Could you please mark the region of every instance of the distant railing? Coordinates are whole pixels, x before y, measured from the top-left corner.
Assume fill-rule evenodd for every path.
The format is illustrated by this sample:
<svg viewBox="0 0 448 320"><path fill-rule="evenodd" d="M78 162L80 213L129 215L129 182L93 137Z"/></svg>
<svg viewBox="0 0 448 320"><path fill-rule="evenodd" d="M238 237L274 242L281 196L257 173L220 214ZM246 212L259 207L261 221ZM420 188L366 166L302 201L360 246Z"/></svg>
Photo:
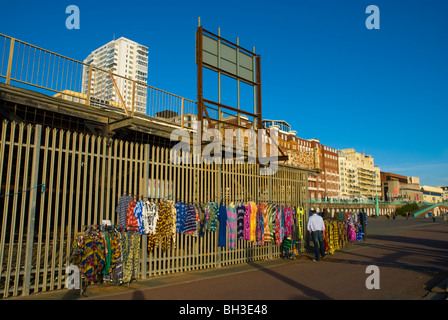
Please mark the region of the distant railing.
<svg viewBox="0 0 448 320"><path fill-rule="evenodd" d="M196 102L185 98L159 89L133 79L124 77L104 69L78 61L5 35L0 34L0 81L4 80L6 84L14 83L25 88L32 87L46 94L91 106L124 111L127 116L134 116L140 114L158 118L162 120L178 124L183 127L192 127L192 120L196 119L197 108Z"/></svg>
<svg viewBox="0 0 448 320"><path fill-rule="evenodd" d="M322 200L308 199L309 203L321 203L350 204L376 204L376 200L366 199L350 200L328 199ZM390 201L382 201L378 200L378 204L384 205L388 204L397 205L405 205L411 203L416 203L420 206L427 205L439 205L444 203L439 203L435 204L435 203L424 202L400 201L396 200Z"/></svg>

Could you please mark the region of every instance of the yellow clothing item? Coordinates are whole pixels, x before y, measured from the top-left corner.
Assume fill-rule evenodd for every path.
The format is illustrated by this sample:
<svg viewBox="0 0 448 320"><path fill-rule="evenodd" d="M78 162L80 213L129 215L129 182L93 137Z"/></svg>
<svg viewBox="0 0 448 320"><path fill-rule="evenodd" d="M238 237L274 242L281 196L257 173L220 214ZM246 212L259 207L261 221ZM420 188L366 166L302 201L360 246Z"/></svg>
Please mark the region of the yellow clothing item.
<svg viewBox="0 0 448 320"><path fill-rule="evenodd" d="M251 205L250 222L250 241L256 241L256 225L257 205L253 202L251 202L250 205Z"/></svg>

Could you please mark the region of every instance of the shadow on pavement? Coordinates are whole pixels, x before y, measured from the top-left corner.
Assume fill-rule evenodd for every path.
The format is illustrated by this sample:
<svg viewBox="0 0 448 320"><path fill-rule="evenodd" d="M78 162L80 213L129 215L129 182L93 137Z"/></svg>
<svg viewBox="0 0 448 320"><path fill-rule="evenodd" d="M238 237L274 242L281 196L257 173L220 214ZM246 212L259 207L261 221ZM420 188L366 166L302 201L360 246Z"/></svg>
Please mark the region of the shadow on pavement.
<svg viewBox="0 0 448 320"><path fill-rule="evenodd" d="M271 269L263 267L253 262L249 262L248 264L257 269L293 287L294 288L299 290L311 298L322 300L333 300L329 296L322 292L314 289L310 287L304 285L292 279L274 271Z"/></svg>

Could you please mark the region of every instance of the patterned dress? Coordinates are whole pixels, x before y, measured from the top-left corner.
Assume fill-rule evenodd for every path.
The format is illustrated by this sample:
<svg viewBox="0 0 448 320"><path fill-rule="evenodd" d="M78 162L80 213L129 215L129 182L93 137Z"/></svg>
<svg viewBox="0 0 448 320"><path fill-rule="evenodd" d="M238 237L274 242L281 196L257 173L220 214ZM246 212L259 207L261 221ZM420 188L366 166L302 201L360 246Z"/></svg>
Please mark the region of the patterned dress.
<svg viewBox="0 0 448 320"><path fill-rule="evenodd" d="M258 209L257 205L253 202L251 202L250 205L251 205L250 222L250 241L255 242L256 242L256 238L257 220L257 213Z"/></svg>
<svg viewBox="0 0 448 320"><path fill-rule="evenodd" d="M244 239L248 241L250 241L250 234L251 220L250 222L251 214L251 207L250 203L247 203L245 208L244 225Z"/></svg>
<svg viewBox="0 0 448 320"><path fill-rule="evenodd" d="M91 282L95 282L99 280L102 273L103 268L106 263L106 249L105 245L106 241L103 234L94 231L90 232L78 233L73 243L75 260L79 266L86 279Z"/></svg>
<svg viewBox="0 0 448 320"><path fill-rule="evenodd" d="M228 248L231 249L235 249L235 245L237 236L237 215L236 208L233 202L227 207L227 218L228 238Z"/></svg>
<svg viewBox="0 0 448 320"><path fill-rule="evenodd" d="M133 279L138 277L137 270L138 272L138 266L140 254L140 240L141 238L139 232L128 232L128 237L127 237L129 245L129 250L123 272L123 283L129 283Z"/></svg>

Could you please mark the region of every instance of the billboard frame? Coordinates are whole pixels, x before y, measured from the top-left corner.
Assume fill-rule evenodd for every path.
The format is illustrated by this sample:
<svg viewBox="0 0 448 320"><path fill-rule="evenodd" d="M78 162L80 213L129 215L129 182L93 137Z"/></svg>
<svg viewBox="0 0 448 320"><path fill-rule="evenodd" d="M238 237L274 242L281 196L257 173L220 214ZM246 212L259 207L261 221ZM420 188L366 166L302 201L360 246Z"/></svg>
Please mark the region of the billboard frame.
<svg viewBox="0 0 448 320"><path fill-rule="evenodd" d="M238 44L225 39L218 35L204 29L199 24L196 34L196 53L197 75L197 114L199 123L203 123L204 117L210 122L207 123L216 122L242 128L246 128L239 125L239 122L237 125L217 119L211 119L207 111L206 104L211 104L216 106L221 109L226 109L237 113L238 119L241 114L252 117L256 120L254 129L262 129L262 115L261 92L261 59L259 55L244 48ZM256 102L254 106L254 112L250 112L239 108L223 104L219 101L214 101L204 98L203 91L203 68L207 68L221 74L246 83L253 86L255 91L255 98ZM204 54L203 36L215 39L219 45L222 43L230 47L235 49L237 53L242 52L254 60L255 71L253 69L255 81L251 81L244 77L238 75L238 73L232 73L219 66L213 65L204 61ZM237 63L236 68L238 69L240 65Z"/></svg>

